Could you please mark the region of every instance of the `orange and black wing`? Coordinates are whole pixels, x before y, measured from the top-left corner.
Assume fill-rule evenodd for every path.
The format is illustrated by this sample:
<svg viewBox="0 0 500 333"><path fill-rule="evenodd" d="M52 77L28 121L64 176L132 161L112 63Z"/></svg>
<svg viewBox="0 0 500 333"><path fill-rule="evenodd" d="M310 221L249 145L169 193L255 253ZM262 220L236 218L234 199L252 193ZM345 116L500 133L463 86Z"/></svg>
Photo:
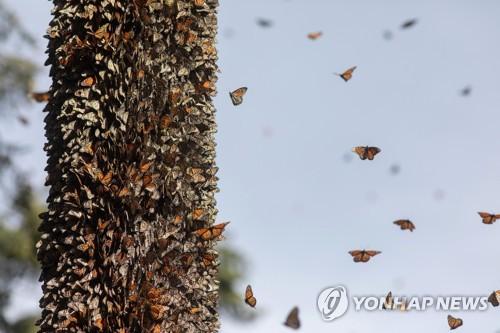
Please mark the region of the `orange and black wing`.
<svg viewBox="0 0 500 333"><path fill-rule="evenodd" d="M366 156L368 159L369 160L373 160L375 156L376 155L381 152L381 149L377 147L366 147Z"/></svg>
<svg viewBox="0 0 500 333"><path fill-rule="evenodd" d="M488 301L495 307L498 307L500 304L500 289L499 291L495 291L488 297Z"/></svg>
<svg viewBox="0 0 500 333"><path fill-rule="evenodd" d="M299 315L299 311L298 307L294 307L289 313L284 323L284 325L293 329L299 329L301 324L300 323Z"/></svg>
<svg viewBox="0 0 500 333"><path fill-rule="evenodd" d="M29 97L35 101L40 103L48 101L50 96L48 92L31 92L30 94L29 92Z"/></svg>
<svg viewBox="0 0 500 333"><path fill-rule="evenodd" d="M353 152L355 153L359 156L361 160L365 160L367 158L366 155L366 147L361 146L357 146L352 149Z"/></svg>
<svg viewBox="0 0 500 333"><path fill-rule="evenodd" d="M346 82L350 80L352 77L354 71L357 67L358 66L354 66L346 70L341 74L336 74L339 76Z"/></svg>
<svg viewBox="0 0 500 333"><path fill-rule="evenodd" d="M257 302L256 298L254 296L252 288L249 284L246 288L245 293L245 303L252 307L255 307Z"/></svg>
<svg viewBox="0 0 500 333"><path fill-rule="evenodd" d="M247 87L241 87L229 93L232 103L236 106L242 104L243 100L243 97L246 93L248 89Z"/></svg>
<svg viewBox="0 0 500 333"><path fill-rule="evenodd" d="M196 234L200 237L205 240L212 240L220 236L223 232L226 226L230 222L224 222L226 223L221 223L208 228L203 228L195 230L195 234Z"/></svg>
<svg viewBox="0 0 500 333"><path fill-rule="evenodd" d="M312 32L307 35L308 38L312 40L315 40L321 37L323 33L320 31L316 32Z"/></svg>
<svg viewBox="0 0 500 333"><path fill-rule="evenodd" d="M448 315L448 324L450 328L450 330L453 330L463 325L463 320L459 318L456 318L450 315Z"/></svg>
<svg viewBox="0 0 500 333"><path fill-rule="evenodd" d="M485 212L478 212L478 213L482 219L482 222L485 224L493 224L499 216Z"/></svg>
<svg viewBox="0 0 500 333"><path fill-rule="evenodd" d="M415 228L415 225L409 220L397 220L393 222L397 225L402 229L400 230L410 230L412 233Z"/></svg>

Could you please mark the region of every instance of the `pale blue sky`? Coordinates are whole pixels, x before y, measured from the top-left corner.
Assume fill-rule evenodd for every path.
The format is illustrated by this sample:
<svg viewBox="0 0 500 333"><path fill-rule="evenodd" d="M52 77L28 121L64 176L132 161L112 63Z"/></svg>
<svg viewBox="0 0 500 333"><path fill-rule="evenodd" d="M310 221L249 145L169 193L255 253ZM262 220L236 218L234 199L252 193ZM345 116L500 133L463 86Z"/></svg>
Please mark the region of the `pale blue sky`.
<svg viewBox="0 0 500 333"><path fill-rule="evenodd" d="M222 332L288 332L281 324L292 305L300 306L304 332L398 332L447 331L446 313L349 313L331 324L322 322L315 308L315 298L324 287L341 283L353 294L386 294L389 290L402 294L485 294L500 288L499 246L500 225L482 225L476 211L500 211L500 74L500 2L465 0L374 1L292 0L221 0L218 45L221 71L216 101L218 124L218 163L220 169L219 220L231 220L227 241L246 255L251 264L249 275L241 287L251 282L263 316L257 321L244 327L224 318ZM43 135L41 106L35 105L27 113L33 124L26 130L12 125L1 130L32 147L31 154L20 159L37 183L44 179ZM49 19L50 3L24 0L7 0L37 37L43 35ZM494 332L500 328L497 310L484 313L458 313L466 322L459 332ZM377 145L383 150L372 163L354 158L346 163L343 157L354 145ZM354 264L346 252L355 248L373 248L384 252L367 264ZM250 87L243 105L233 107L227 92L243 85ZM411 218L417 227L414 233L402 232L391 223L397 218ZM359 66L347 84L333 74L353 65ZM45 41L41 41L39 49L29 54L38 64L43 65ZM420 21L414 28L402 31L398 28L402 21L415 17ZM254 22L260 17L274 20L273 28L262 29ZM325 32L318 41L307 40L306 33L318 30ZM44 69L37 84L41 90L50 85ZM459 97L459 89L472 85L472 94L467 98ZM389 169L394 162L401 166L400 174L391 176ZM389 41L382 39L383 30L393 30L394 38ZM443 191L445 197L438 202L434 195L437 190Z"/></svg>

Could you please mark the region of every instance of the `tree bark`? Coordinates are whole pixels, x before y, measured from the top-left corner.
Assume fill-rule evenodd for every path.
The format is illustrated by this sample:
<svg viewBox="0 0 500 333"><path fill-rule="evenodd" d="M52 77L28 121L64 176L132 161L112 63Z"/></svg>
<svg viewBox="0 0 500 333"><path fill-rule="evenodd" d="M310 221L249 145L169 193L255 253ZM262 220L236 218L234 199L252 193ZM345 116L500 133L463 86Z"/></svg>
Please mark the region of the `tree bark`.
<svg viewBox="0 0 500 333"><path fill-rule="evenodd" d="M217 53L215 47L217 0L54 0L53 19L48 30L48 62L53 81L46 110L47 163L48 211L42 214L42 238L37 247L42 268L43 296L40 302L42 314L38 322L41 332L217 332L219 326L216 308L218 299L216 242L223 228L211 230L216 214L214 195L217 189L214 135L216 131L215 110L212 101L215 91Z"/></svg>

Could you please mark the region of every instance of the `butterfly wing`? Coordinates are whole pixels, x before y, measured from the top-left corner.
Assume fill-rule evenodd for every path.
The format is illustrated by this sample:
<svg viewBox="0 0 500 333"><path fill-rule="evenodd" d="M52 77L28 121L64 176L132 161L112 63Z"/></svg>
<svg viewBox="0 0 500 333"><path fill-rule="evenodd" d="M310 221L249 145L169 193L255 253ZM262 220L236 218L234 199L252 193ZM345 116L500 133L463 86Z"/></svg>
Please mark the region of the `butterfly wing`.
<svg viewBox="0 0 500 333"><path fill-rule="evenodd" d="M499 293L500 295L500 291L495 291L488 297L488 301L495 307L499 306L500 304L498 296Z"/></svg>
<svg viewBox="0 0 500 333"><path fill-rule="evenodd" d="M369 160L373 160L375 156L376 155L381 152L381 149L377 147L367 147L366 150L366 155L368 159Z"/></svg>
<svg viewBox="0 0 500 333"><path fill-rule="evenodd" d="M448 324L450 328L450 330L453 330L463 325L463 320L459 318L456 318L450 315L448 315Z"/></svg>
<svg viewBox="0 0 500 333"><path fill-rule="evenodd" d="M352 149L353 152L355 153L359 156L361 160L365 160L366 158L366 147L358 146Z"/></svg>
<svg viewBox="0 0 500 333"><path fill-rule="evenodd" d="M243 100L243 97L246 93L248 89L247 87L241 87L229 93L233 104L234 105L236 106L242 104Z"/></svg>
<svg viewBox="0 0 500 333"><path fill-rule="evenodd" d="M250 285L249 284L246 288L245 293L245 301L249 306L254 307L256 306L257 301L253 294L253 291Z"/></svg>
<svg viewBox="0 0 500 333"><path fill-rule="evenodd" d="M478 213L482 219L482 222L485 224L491 224L496 220L495 215L485 212L478 212Z"/></svg>
<svg viewBox="0 0 500 333"><path fill-rule="evenodd" d="M48 92L31 92L30 94L29 92L29 97L35 101L39 103L46 102L48 101L50 96Z"/></svg>
<svg viewBox="0 0 500 333"><path fill-rule="evenodd" d="M294 307L290 312L287 317L284 323L284 325L293 329L299 329L300 327L300 320L298 316L299 312L299 311L298 307Z"/></svg>
<svg viewBox="0 0 500 333"><path fill-rule="evenodd" d="M387 295L382 308L392 310L393 308L393 299L392 292L389 292L388 295Z"/></svg>
<svg viewBox="0 0 500 333"><path fill-rule="evenodd" d="M318 31L319 32L312 32L307 35L308 38L312 40L315 40L322 36L322 32Z"/></svg>

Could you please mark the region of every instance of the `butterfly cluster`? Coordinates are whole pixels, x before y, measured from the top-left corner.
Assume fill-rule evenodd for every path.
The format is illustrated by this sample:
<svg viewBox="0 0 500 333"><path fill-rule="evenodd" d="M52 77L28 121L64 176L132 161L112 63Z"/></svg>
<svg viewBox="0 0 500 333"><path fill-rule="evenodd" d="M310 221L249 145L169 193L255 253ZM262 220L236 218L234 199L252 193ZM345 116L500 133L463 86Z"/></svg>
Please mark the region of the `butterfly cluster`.
<svg viewBox="0 0 500 333"><path fill-rule="evenodd" d="M39 302L43 310L38 324L43 332L213 332L218 330L217 301L219 287L216 280L218 255L214 248L228 223L215 224L217 183L215 159L215 111L213 103L217 73L215 39L217 29L216 0L143 0L55 1L52 20L47 32L49 65L52 82L50 91L30 94L35 101L45 102L47 142L44 148L48 156L46 185L50 187L47 212L41 214L41 239L37 246L42 271L40 279L45 294Z"/></svg>

